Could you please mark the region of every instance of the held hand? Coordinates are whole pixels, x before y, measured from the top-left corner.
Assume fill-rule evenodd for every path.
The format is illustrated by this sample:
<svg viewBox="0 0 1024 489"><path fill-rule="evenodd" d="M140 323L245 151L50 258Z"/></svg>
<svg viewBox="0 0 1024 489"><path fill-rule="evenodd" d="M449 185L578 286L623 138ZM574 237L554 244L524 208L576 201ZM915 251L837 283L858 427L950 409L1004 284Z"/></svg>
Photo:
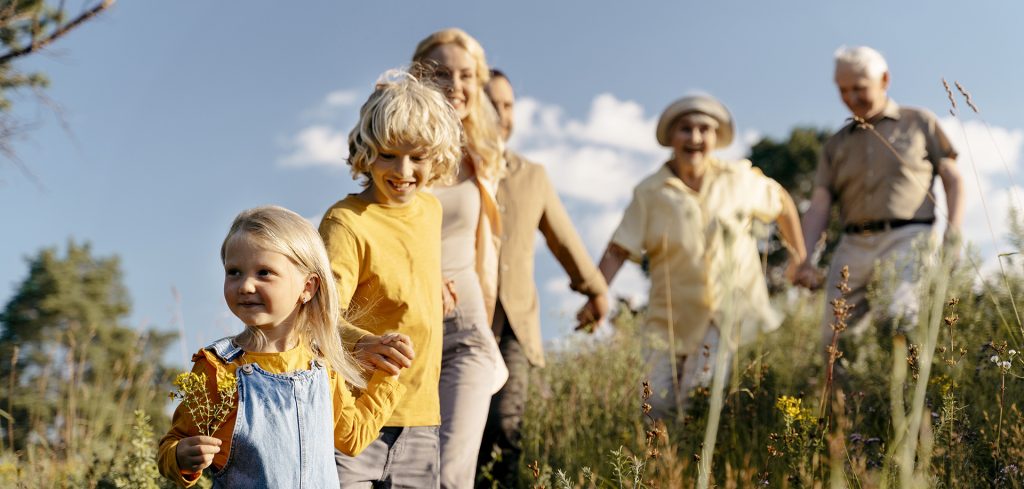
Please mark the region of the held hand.
<svg viewBox="0 0 1024 489"><path fill-rule="evenodd" d="M406 335L398 333L389 333L381 336L381 344L394 348L400 351L411 360L414 356L414 349L410 338ZM393 363L389 362L391 365L399 367L400 370L408 367L408 365L396 365ZM400 374L394 372L393 376L397 378Z"/></svg>
<svg viewBox="0 0 1024 489"><path fill-rule="evenodd" d="M577 316L578 324L576 328L577 331L582 330L592 333L600 322L607 315L610 308L607 298L604 294L591 297L585 305L578 311Z"/></svg>
<svg viewBox="0 0 1024 489"><path fill-rule="evenodd" d="M195 474L200 472L211 465L215 454L220 452L222 441L216 438L207 436L192 436L180 440L177 445L175 454L179 469L186 474Z"/></svg>
<svg viewBox="0 0 1024 489"><path fill-rule="evenodd" d="M795 272L793 281L794 285L804 287L810 290L815 290L821 287L823 279L819 270L813 265L808 262L802 262Z"/></svg>
<svg viewBox="0 0 1024 489"><path fill-rule="evenodd" d="M452 280L445 279L442 288L442 295L443 313L445 317L449 316L454 311L458 301L454 288L454 281Z"/></svg>
<svg viewBox="0 0 1024 489"><path fill-rule="evenodd" d="M374 369L383 371L391 375L398 375L401 369L410 367L412 361L415 356L411 341L408 336L396 333L390 333L382 336L370 335L365 336L358 341L353 350L354 355L362 362Z"/></svg>
<svg viewBox="0 0 1024 489"><path fill-rule="evenodd" d="M798 285L797 279L801 268L801 262L796 260L790 259L787 264L784 274L785 279L792 284Z"/></svg>

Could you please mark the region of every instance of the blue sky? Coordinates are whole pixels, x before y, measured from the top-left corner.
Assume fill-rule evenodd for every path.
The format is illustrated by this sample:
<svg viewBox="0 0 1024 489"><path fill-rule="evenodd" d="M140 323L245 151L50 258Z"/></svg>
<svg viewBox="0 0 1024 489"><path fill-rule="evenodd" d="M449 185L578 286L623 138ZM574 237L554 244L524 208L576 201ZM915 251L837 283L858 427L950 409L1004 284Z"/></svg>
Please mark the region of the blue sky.
<svg viewBox="0 0 1024 489"><path fill-rule="evenodd" d="M519 129L510 145L546 165L593 255L600 252L627 201L632 185L657 166L666 153L653 142L653 122L664 105L691 91L709 92L727 103L737 120L741 141L726 154L739 157L760 135L783 136L796 124L835 128L847 117L831 81L832 53L839 45L871 44L888 57L894 81L890 93L899 103L927 107L944 117L948 107L939 79L961 80L973 93L992 132L971 117L943 122L961 149L964 172L976 164L983 191L969 181L967 237L994 251L1004 249L988 232L978 201L984 192L996 227L1010 198L999 153L1019 173L1024 142L1022 53L1024 5L1014 2L977 2L969 7L954 2L634 2L490 2L126 2L70 34L43 54L15 65L19 70L48 72L53 85L44 93L59 106L59 116L29 93L15 97L16 113L33 126L13 144L20 158L42 184L37 185L7 160L0 161L0 220L7 231L0 241L0 299L5 303L28 271L23 258L46 246L62 245L69 237L92 242L97 255L119 254L133 302L132 325L184 329L181 361L207 341L236 331L237 323L223 304L218 249L231 218L241 209L267 203L281 204L313 219L356 187L343 163L343 139L379 73L406 64L417 41L436 29L458 25L482 41L491 63L509 72L520 98ZM546 338L569 332L571 312L579 301L567 292L567 280L544 250L537 261ZM627 269L616 282L617 293L642 296L645 285L634 269Z"/></svg>

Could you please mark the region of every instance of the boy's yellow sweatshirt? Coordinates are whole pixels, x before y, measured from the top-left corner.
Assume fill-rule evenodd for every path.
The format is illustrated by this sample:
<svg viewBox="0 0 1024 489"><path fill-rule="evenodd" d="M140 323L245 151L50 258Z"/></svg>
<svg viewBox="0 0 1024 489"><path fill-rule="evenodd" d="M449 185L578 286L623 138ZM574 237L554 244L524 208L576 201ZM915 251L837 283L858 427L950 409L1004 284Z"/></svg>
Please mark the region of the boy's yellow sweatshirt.
<svg viewBox="0 0 1024 489"><path fill-rule="evenodd" d="M408 390L385 425L395 427L440 426L439 384L443 335L441 252L442 207L437 198L421 191L405 206L376 205L354 194L338 202L325 212L319 230L328 252L343 308L354 326L342 325L342 336L346 346L351 346L366 334L380 335L391 332L406 334L411 339L415 353L412 365L401 373L400 381Z"/></svg>

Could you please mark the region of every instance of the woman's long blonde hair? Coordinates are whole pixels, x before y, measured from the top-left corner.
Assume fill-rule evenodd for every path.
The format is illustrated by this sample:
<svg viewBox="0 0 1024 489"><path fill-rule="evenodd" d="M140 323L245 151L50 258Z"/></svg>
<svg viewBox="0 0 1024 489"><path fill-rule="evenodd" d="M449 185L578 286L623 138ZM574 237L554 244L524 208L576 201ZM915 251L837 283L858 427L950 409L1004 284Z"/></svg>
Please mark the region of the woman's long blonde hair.
<svg viewBox="0 0 1024 489"><path fill-rule="evenodd" d="M321 238L310 222L294 212L278 206L263 206L242 211L235 219L221 247L221 258L224 263L227 245L230 240L242 234L266 250L276 252L288 257L301 272L318 278L318 288L308 303L298 305L299 312L296 318L296 331L300 342L306 343L315 355L321 358L350 384L360 388L366 387L362 371L349 352L343 347L339 327L343 320L338 293L325 247ZM240 346L258 349L266 342L266 336L257 328L249 326L234 339Z"/></svg>
<svg viewBox="0 0 1024 489"><path fill-rule="evenodd" d="M465 50L475 60L478 85L475 103L468 107L468 114L462 122L469 151L479 159L476 168L483 178L496 181L505 175L504 144L499 131L498 116L483 88L490 79L490 72L483 49L478 41L461 29L449 28L431 34L418 43L412 58L415 68L429 74L433 68L427 64L425 59L436 47L447 44L454 44Z"/></svg>

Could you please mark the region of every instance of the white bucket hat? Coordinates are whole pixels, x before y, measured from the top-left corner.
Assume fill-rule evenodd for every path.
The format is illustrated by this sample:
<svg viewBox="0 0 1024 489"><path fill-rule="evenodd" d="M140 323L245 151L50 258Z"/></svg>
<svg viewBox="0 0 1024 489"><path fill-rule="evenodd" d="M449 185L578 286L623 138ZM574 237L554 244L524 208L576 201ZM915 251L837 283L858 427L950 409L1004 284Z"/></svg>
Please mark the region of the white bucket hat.
<svg viewBox="0 0 1024 489"><path fill-rule="evenodd" d="M729 146L733 139L735 130L732 116L726 107L716 99L707 95L693 95L678 99L665 108L661 115L656 128L656 136L659 143L663 146L671 146L671 138L669 131L673 123L681 116L689 113L698 112L714 118L718 123L716 131L717 140L716 149Z"/></svg>

